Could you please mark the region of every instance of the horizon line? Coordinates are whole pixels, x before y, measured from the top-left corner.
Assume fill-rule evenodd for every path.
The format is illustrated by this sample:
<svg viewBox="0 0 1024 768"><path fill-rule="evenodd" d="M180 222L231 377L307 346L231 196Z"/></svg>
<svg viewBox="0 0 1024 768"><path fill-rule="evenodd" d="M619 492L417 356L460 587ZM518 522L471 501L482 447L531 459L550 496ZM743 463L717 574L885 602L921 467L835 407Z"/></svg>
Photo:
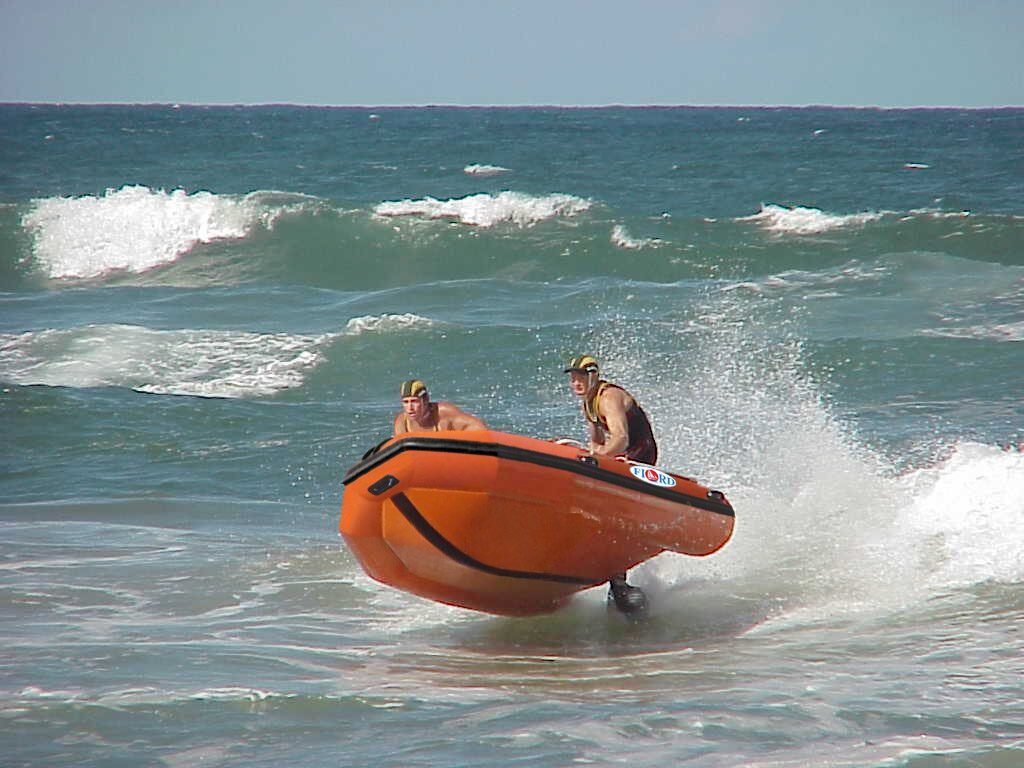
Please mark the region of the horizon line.
<svg viewBox="0 0 1024 768"><path fill-rule="evenodd" d="M196 107L282 107L336 109L573 109L763 109L799 109L896 110L967 110L971 111L1021 109L1024 105L1011 104L978 106L917 104L911 105L834 104L809 102L801 104L685 103L652 102L646 103L609 102L588 104L526 103L507 104L430 102L402 104L396 103L337 104L323 103L275 101L228 102L126 101L7 101L0 98L0 106L142 106L175 108Z"/></svg>

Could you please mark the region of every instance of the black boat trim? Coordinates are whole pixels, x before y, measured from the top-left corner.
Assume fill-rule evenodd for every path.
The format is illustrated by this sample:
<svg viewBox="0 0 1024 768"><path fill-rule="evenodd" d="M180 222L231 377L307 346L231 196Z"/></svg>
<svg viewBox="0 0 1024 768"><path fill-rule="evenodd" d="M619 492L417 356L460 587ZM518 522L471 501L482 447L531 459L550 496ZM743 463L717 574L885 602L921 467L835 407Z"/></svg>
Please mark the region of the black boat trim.
<svg viewBox="0 0 1024 768"><path fill-rule="evenodd" d="M348 470L342 481L345 486L403 451L420 451L489 456L566 471L659 498L721 514L734 518L734 512L731 505L713 496L706 498L689 495L677 490L655 486L635 478L623 476L575 459L553 455L498 443L468 441L429 437L408 437L393 443L362 460Z"/></svg>
<svg viewBox="0 0 1024 768"><path fill-rule="evenodd" d="M558 574L513 570L484 563L474 558L460 549L435 528L430 523L404 493L400 492L390 496L390 500L411 525L419 532L422 537L451 559L463 565L488 574L510 578L547 581L585 586L598 584L608 579L590 579Z"/></svg>

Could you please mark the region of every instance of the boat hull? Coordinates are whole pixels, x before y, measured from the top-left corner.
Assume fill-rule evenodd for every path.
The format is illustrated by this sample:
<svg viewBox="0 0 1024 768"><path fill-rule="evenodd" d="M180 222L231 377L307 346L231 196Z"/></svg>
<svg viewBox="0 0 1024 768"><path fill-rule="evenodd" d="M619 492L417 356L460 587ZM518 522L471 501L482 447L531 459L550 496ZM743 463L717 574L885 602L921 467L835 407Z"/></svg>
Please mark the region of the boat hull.
<svg viewBox="0 0 1024 768"><path fill-rule="evenodd" d="M578 591L599 584L666 549L696 556L709 555L727 542L735 524L732 508L722 494L663 470L590 455L575 447L492 431L413 433L389 441L347 472L339 528L364 570L376 580L435 601L500 615L528 615L556 611Z"/></svg>

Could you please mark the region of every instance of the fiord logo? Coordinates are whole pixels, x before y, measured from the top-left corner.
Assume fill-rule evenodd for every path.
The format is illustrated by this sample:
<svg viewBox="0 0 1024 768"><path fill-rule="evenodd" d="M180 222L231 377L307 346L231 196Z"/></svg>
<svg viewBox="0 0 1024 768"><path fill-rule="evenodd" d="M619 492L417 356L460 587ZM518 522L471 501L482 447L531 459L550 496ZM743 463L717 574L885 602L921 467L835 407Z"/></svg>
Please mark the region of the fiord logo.
<svg viewBox="0 0 1024 768"><path fill-rule="evenodd" d="M654 467L643 465L635 465L630 468L631 474L647 483L661 487L672 487L676 485L675 479L670 475Z"/></svg>

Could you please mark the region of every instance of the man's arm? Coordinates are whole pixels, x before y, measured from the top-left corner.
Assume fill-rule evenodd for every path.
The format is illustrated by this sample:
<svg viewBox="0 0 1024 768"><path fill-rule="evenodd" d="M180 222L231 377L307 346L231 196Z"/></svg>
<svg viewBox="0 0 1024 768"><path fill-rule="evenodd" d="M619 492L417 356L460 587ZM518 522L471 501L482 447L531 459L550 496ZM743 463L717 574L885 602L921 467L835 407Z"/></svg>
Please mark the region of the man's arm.
<svg viewBox="0 0 1024 768"><path fill-rule="evenodd" d="M597 425L595 424L587 417L585 409L583 411L587 424L589 437L589 449L591 453L597 452L597 449L601 444L602 435Z"/></svg>
<svg viewBox="0 0 1024 768"><path fill-rule="evenodd" d="M610 388L601 395L598 405L601 413L608 425L603 444L596 446L592 449L595 454L615 456L623 454L627 449L629 442L629 437L627 416L628 396L623 390Z"/></svg>
<svg viewBox="0 0 1024 768"><path fill-rule="evenodd" d="M393 426L393 437L406 432L406 421L404 417L404 413L400 413L395 416Z"/></svg>
<svg viewBox="0 0 1024 768"><path fill-rule="evenodd" d="M454 430L483 430L487 429L485 423L480 419L470 414L463 411L453 404L446 402L439 405L439 421L443 419L444 423L443 428Z"/></svg>

